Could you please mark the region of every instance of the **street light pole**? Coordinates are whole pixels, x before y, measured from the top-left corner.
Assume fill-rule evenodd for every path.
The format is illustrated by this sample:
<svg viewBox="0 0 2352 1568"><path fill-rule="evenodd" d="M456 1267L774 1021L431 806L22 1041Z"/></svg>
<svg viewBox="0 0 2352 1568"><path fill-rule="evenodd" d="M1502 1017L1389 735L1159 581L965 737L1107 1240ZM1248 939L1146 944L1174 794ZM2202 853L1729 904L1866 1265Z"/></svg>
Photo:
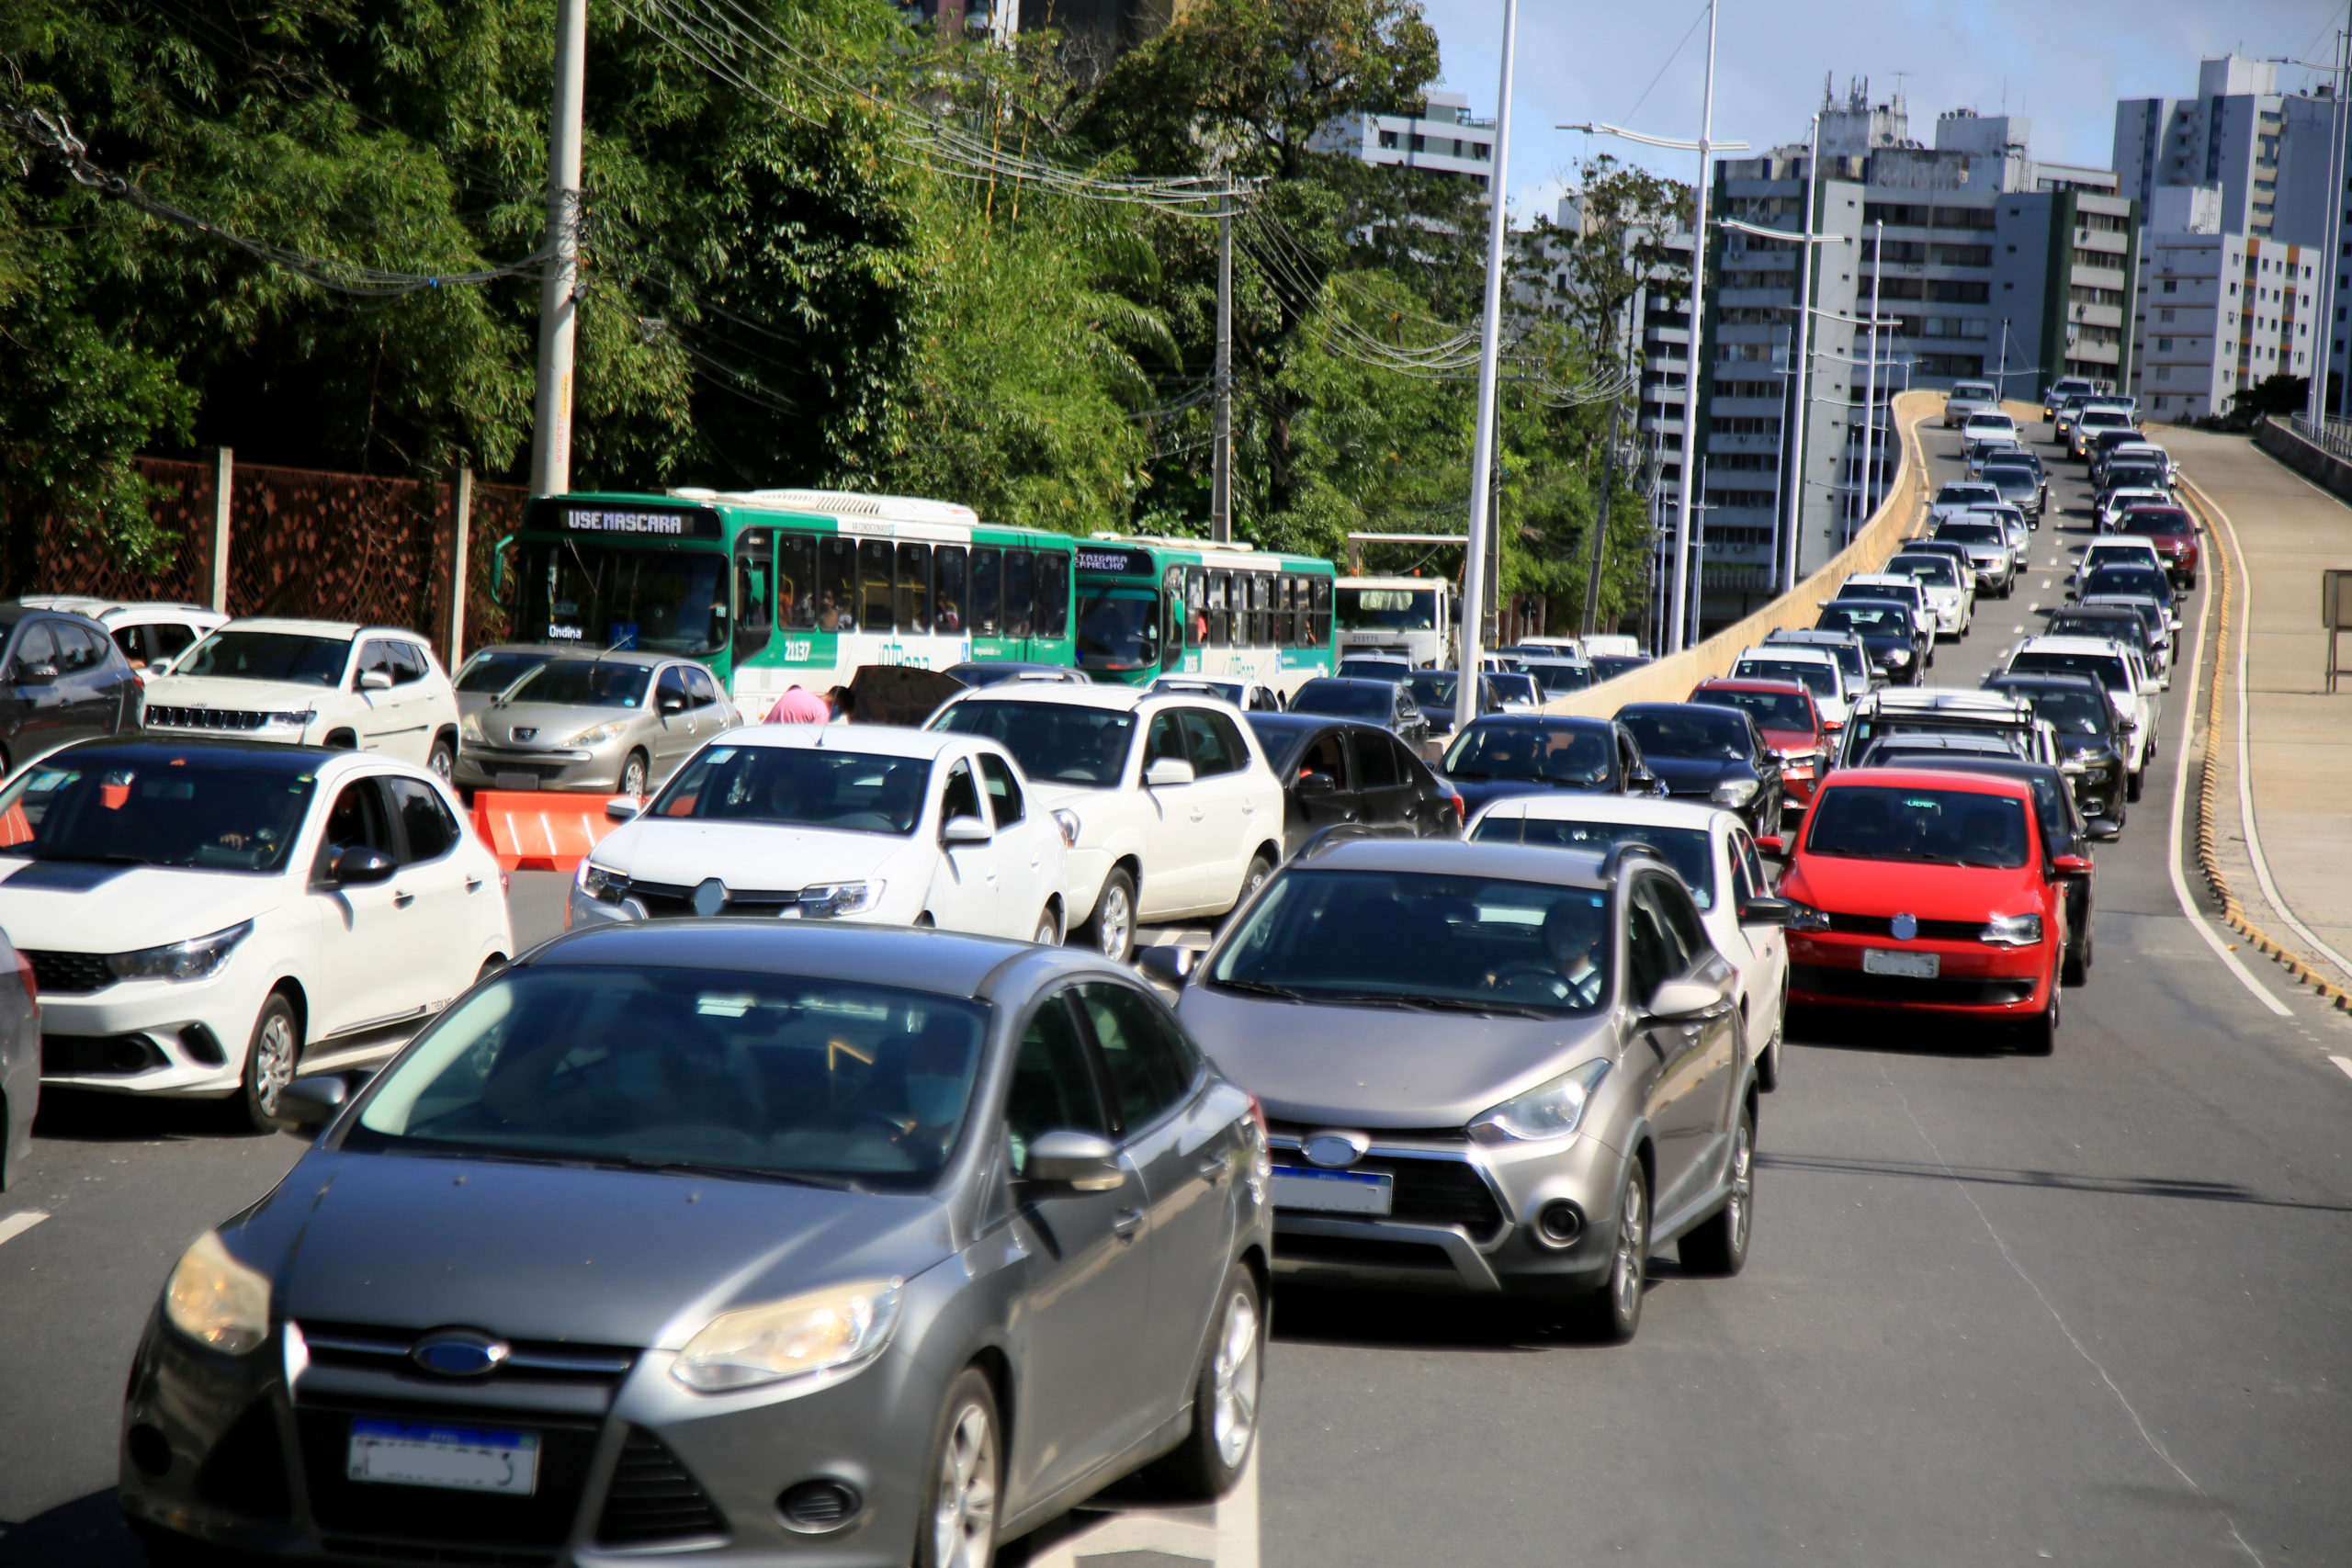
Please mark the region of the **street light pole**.
<svg viewBox="0 0 2352 1568"><path fill-rule="evenodd" d="M1876 478L1874 469L1877 419L1876 407L1876 374L1880 353L1881 286L1883 270L1883 220L1873 224L1872 284L1866 377L1865 421L1862 475L1855 531L1867 525L1872 507Z"/></svg>
<svg viewBox="0 0 2352 1568"><path fill-rule="evenodd" d="M1783 594L1791 591L1796 579L1796 564L1802 538L1805 435L1807 423L1810 359L1809 355L1820 147L1820 113L1813 115L1804 212L1804 243L1799 251L1798 303L1793 374L1795 426L1792 441L1792 480L1788 490L1791 498L1785 544L1777 586Z"/></svg>
<svg viewBox="0 0 2352 1568"><path fill-rule="evenodd" d="M1518 0L1504 0L1499 84L1493 167L1487 185L1490 212L1470 491L1454 725L1457 730L1467 726L1478 712L1487 570L1489 483L1493 462L1502 275L1507 232L1507 176Z"/></svg>
<svg viewBox="0 0 2352 1568"><path fill-rule="evenodd" d="M558 0L545 243L551 253L544 266L530 491L536 496L569 491L577 284L587 0Z"/></svg>
<svg viewBox="0 0 2352 1568"><path fill-rule="evenodd" d="M1211 540L1220 543L1231 540L1231 350L1233 186L1229 177L1219 210L1217 253L1217 316L1215 337L1213 475L1211 508Z"/></svg>
<svg viewBox="0 0 2352 1568"><path fill-rule="evenodd" d="M1684 645L1685 605L1691 595L1690 579L1698 567L1690 558L1692 492L1697 459L1697 389L1701 375L1707 249L1707 218L1711 188L1712 97L1716 50L1716 3L1711 0L1708 8L1708 37L1701 134L1698 142L1698 183L1695 191L1689 337L1690 352L1684 389L1682 449L1679 467L1672 639L1668 651L1679 651Z"/></svg>

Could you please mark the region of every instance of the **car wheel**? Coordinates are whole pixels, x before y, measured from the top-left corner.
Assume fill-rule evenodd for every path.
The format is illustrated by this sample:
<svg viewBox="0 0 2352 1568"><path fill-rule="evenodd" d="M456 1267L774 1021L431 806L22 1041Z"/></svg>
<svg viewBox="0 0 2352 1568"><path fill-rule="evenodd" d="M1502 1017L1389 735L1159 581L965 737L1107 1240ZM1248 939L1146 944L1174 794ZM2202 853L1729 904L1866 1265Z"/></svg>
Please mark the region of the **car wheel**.
<svg viewBox="0 0 2352 1568"><path fill-rule="evenodd" d="M455 743L447 737L435 737L425 764L435 776L447 783L451 779L454 768L455 753Z"/></svg>
<svg viewBox="0 0 2352 1568"><path fill-rule="evenodd" d="M916 1568L987 1568L992 1558L999 1518L1002 1454L996 1403L987 1378L969 1368L952 1383L932 1449L932 1463L926 1474L926 1506L916 1552Z"/></svg>
<svg viewBox="0 0 2352 1568"><path fill-rule="evenodd" d="M1787 1030L1787 998L1784 990L1777 1007L1771 1033L1764 1049L1758 1058L1758 1079L1759 1089L1766 1092L1773 1092L1780 1087L1782 1050Z"/></svg>
<svg viewBox="0 0 2352 1568"><path fill-rule="evenodd" d="M2127 776L2126 796L2129 801L2136 802L2142 798L2144 785L2144 769L2131 772Z"/></svg>
<svg viewBox="0 0 2352 1568"><path fill-rule="evenodd" d="M282 1090L292 1080L300 1053L300 1030L292 1005L282 993L273 992L265 1001L253 1030L239 1092L234 1100L241 1120L255 1131L275 1131L274 1118Z"/></svg>
<svg viewBox="0 0 2352 1568"><path fill-rule="evenodd" d="M640 750L631 751L622 764L616 782L616 794L642 797L647 792L649 763L646 753Z"/></svg>
<svg viewBox="0 0 2352 1568"><path fill-rule="evenodd" d="M1648 1253L1649 1212L1646 1175L1638 1160L1629 1163L1612 1247L1611 1270L1607 1282L1582 1303L1584 1324L1589 1337L1603 1343L1624 1343L1634 1338L1638 1327Z"/></svg>
<svg viewBox="0 0 2352 1568"><path fill-rule="evenodd" d="M1238 903L1246 901L1258 891L1272 875L1275 868L1272 860L1261 851L1253 856L1246 872Z"/></svg>
<svg viewBox="0 0 2352 1568"><path fill-rule="evenodd" d="M1155 1490L1174 1501L1206 1502L1224 1496L1237 1484L1253 1450L1262 1375L1265 1323L1258 1283L1248 1269L1237 1263L1229 1269L1193 1388L1193 1426L1184 1443L1154 1465L1148 1478Z"/></svg>
<svg viewBox="0 0 2352 1568"><path fill-rule="evenodd" d="M2020 1025L2018 1047L2021 1055L2046 1056L2053 1053L2061 1021L2062 991L2059 974L2053 972L2047 1008Z"/></svg>
<svg viewBox="0 0 2352 1568"><path fill-rule="evenodd" d="M1684 1269L1692 1272L1723 1277L1736 1275L1744 1268L1752 1225L1754 1174L1754 1134L1752 1116L1743 1107L1735 1128L1729 1171L1730 1190L1720 1209L1680 1239L1678 1255Z"/></svg>
<svg viewBox="0 0 2352 1568"><path fill-rule="evenodd" d="M1041 911L1033 941L1039 945L1059 945L1061 938L1060 921L1055 909L1049 905Z"/></svg>
<svg viewBox="0 0 2352 1568"><path fill-rule="evenodd" d="M1135 882L1125 868L1114 868L1106 879L1083 931L1085 942L1114 962L1125 962L1133 946L1135 918Z"/></svg>

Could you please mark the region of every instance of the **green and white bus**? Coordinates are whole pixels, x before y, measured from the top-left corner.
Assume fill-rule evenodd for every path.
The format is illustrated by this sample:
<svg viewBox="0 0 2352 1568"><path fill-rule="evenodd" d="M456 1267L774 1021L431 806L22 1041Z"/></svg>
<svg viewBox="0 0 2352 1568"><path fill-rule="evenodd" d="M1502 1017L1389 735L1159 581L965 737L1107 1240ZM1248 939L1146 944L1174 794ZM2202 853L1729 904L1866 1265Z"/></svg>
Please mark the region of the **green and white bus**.
<svg viewBox="0 0 2352 1568"><path fill-rule="evenodd" d="M1097 536L1077 545L1077 663L1097 680L1144 685L1163 675L1196 675L1215 679L1255 679L1288 696L1307 680L1333 672L1332 588L1335 570L1327 559L1257 551L1250 545Z"/></svg>
<svg viewBox="0 0 2352 1568"><path fill-rule="evenodd" d="M727 492L681 489L665 494L566 494L530 502L522 531L502 541L500 602L512 606L514 640L673 653L707 661L749 719L759 720L793 684L822 692L872 663L942 669L977 660L1072 664L1071 611L1075 539L1052 532L985 524L967 506L920 499L797 490ZM512 544L512 587L505 585L507 544Z"/></svg>

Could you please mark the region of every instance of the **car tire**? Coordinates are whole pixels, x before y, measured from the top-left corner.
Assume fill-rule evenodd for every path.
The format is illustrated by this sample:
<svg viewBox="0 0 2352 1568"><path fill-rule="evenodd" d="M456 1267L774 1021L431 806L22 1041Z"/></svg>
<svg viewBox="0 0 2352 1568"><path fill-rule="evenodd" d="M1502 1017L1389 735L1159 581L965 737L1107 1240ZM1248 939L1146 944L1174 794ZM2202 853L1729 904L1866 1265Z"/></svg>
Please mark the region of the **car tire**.
<svg viewBox="0 0 2352 1568"><path fill-rule="evenodd" d="M301 1028L293 1006L283 992L274 990L265 1001L252 1031L240 1085L232 1101L239 1123L259 1133L276 1130L275 1115L280 1093L295 1076L301 1052Z"/></svg>
<svg viewBox="0 0 2352 1568"><path fill-rule="evenodd" d="M1259 851L1252 858L1246 871L1237 905L1246 902L1271 878L1275 869L1274 862L1262 851Z"/></svg>
<svg viewBox="0 0 2352 1568"><path fill-rule="evenodd" d="M1049 904L1040 913L1033 940L1037 945L1057 946L1061 943L1061 923L1057 910Z"/></svg>
<svg viewBox="0 0 2352 1568"><path fill-rule="evenodd" d="M650 774L650 764L646 752L640 749L632 750L625 760L616 781L616 793L639 797L645 795Z"/></svg>
<svg viewBox="0 0 2352 1568"><path fill-rule="evenodd" d="M2127 801L2137 802L2142 798L2144 785L2144 769L2131 772L2127 774L2126 794Z"/></svg>
<svg viewBox="0 0 2352 1568"><path fill-rule="evenodd" d="M455 741L445 735L435 737L426 760L427 769L445 784L450 783L453 776L456 753Z"/></svg>
<svg viewBox="0 0 2352 1568"><path fill-rule="evenodd" d="M1123 867L1114 867L1106 878L1081 932L1086 944L1114 963L1125 963L1133 950L1135 938L1136 885L1133 876Z"/></svg>
<svg viewBox="0 0 2352 1568"><path fill-rule="evenodd" d="M2063 988L2058 973L2052 972L2048 1006L2044 1010L2018 1026L2018 1049L2022 1055L2049 1056L2053 1053L2061 1021Z"/></svg>
<svg viewBox="0 0 2352 1568"><path fill-rule="evenodd" d="M1734 1277L1744 1269L1752 1228L1754 1178L1754 1120L1743 1106L1734 1130L1730 1174L1731 1190L1718 1211L1682 1236L1679 1244L1679 1258L1684 1270L1716 1277Z"/></svg>
<svg viewBox="0 0 2352 1568"><path fill-rule="evenodd" d="M922 1488L914 1562L917 1568L984 1568L991 1561L1001 1517L1003 1463L1002 1430L993 1391L987 1378L976 1369L967 1369L951 1383L930 1448L930 1462L919 1483Z"/></svg>
<svg viewBox="0 0 2352 1568"><path fill-rule="evenodd" d="M1629 1162L1616 1223L1612 1230L1611 1271L1606 1283L1579 1301L1577 1314L1586 1337L1599 1343L1620 1344L1633 1340L1638 1329L1648 1253L1649 1211L1647 1177L1638 1159Z"/></svg>
<svg viewBox="0 0 2352 1568"><path fill-rule="evenodd" d="M1171 1501L1209 1503L1228 1494L1240 1479L1253 1451L1262 1383L1266 1324L1259 1285L1249 1269L1238 1262L1229 1269L1193 1386L1193 1427L1182 1444L1151 1466L1145 1478L1154 1493Z"/></svg>

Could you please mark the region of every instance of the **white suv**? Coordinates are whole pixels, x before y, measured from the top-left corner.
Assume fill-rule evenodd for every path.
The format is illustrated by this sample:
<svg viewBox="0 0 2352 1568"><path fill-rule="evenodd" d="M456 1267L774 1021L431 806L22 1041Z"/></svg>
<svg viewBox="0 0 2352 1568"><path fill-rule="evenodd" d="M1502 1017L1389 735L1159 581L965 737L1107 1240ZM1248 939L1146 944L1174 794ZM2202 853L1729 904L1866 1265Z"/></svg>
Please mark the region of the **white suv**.
<svg viewBox="0 0 2352 1568"><path fill-rule="evenodd" d="M425 638L406 629L324 621L244 618L218 628L173 663L172 672L146 682L144 728L159 734L232 735L258 740L377 752L424 766L446 780L455 762L458 721L455 689Z"/></svg>
<svg viewBox="0 0 2352 1568"><path fill-rule="evenodd" d="M27 595L20 601L29 606L82 615L98 622L116 644L133 671L141 673L142 682L211 631L232 618L208 607L187 603L120 601L85 595Z"/></svg>
<svg viewBox="0 0 2352 1568"><path fill-rule="evenodd" d="M1036 796L1061 818L1071 845L1065 876L1073 931L1115 962L1129 955L1136 924L1223 915L1262 883L1279 863L1284 827L1284 795L1241 713L1227 705L1180 694L1158 694L1113 685L993 687L960 694L933 716L927 728L987 737L1002 744L1018 759Z"/></svg>
<svg viewBox="0 0 2352 1568"><path fill-rule="evenodd" d="M2149 671L2138 648L2093 637L2028 637L2012 649L1996 673L2024 674L2068 671L2089 673L2098 678L2126 734L2127 798L2136 802L2141 796L2145 768L2156 750L2162 708L2158 682Z"/></svg>

